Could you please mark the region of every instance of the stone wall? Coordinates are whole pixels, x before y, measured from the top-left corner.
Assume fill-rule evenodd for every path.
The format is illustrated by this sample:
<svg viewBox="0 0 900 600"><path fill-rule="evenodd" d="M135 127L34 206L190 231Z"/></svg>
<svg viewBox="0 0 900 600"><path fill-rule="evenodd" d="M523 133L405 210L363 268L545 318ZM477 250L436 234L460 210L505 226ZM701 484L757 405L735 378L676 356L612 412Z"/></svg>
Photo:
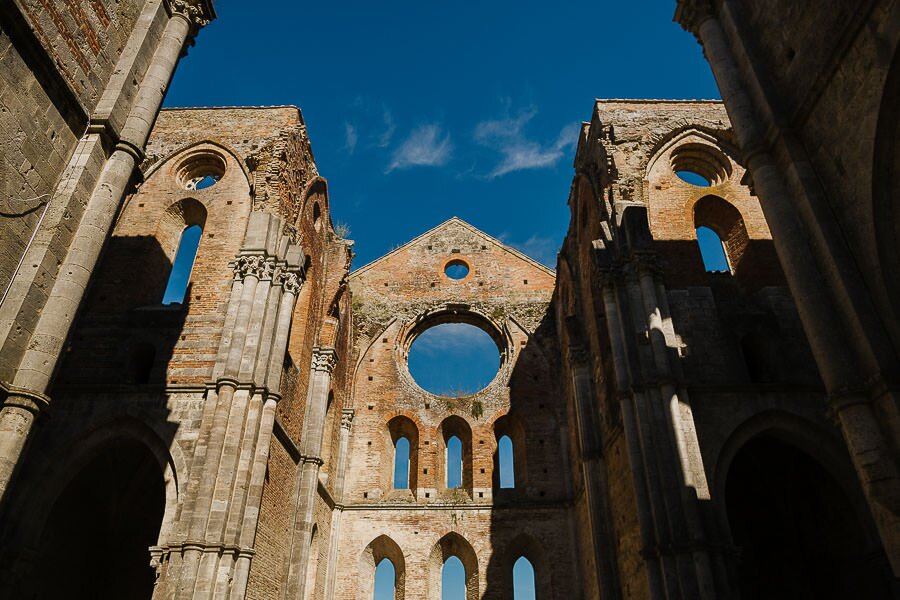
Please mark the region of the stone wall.
<svg viewBox="0 0 900 600"><path fill-rule="evenodd" d="M454 217L351 275L355 330L354 422L349 461L344 482L344 506L338 552L336 597L350 599L371 589L375 564L365 562L375 543L375 557L387 538L401 550L405 568L391 555L396 569L405 569L405 597L431 597L438 593L443 556L460 555L471 581L468 598L510 598L511 568L518 556L526 555L534 566L538 588L549 598L581 597L576 578L561 575L573 572L575 551L568 505L571 497L570 474L563 452L566 445L565 408L557 389L554 332L546 316L555 273ZM485 330L496 340L502 356L499 374L484 390L457 397L436 396L420 388L408 371L406 358L415 336L431 326L447 322L469 323ZM499 489L495 461L498 419L505 418L521 425L525 434L515 440L514 456L525 468L516 474L516 489ZM445 478L443 428L458 423L463 440L464 468L463 487L448 490ZM393 489L394 446L390 427L404 418L411 439L410 489ZM452 279L444 273L445 264L464 261L469 270L464 279ZM474 549L477 565L466 558L469 546Z"/></svg>
<svg viewBox="0 0 900 600"><path fill-rule="evenodd" d="M586 492L575 497L583 531L591 531L583 569L596 569L597 589L588 591L592 598L616 593L625 598L661 597L672 593L727 595L744 585L732 574L727 546L735 543L729 525L734 498L727 495L730 462L753 435L781 435L824 462L846 488L858 512L863 496L852 481L850 457L840 448L839 433L827 419L823 387L759 203L748 188L742 156L721 103L690 101L597 101L591 122L583 126L569 206L573 216L561 255L555 301L566 376L574 381L567 390L576 440L571 449L577 484ZM695 231L698 226L710 227L721 239L729 267L724 272L706 272ZM879 580L884 558L865 509L850 519L863 518L869 550L881 558L860 559L862 571ZM709 185L688 184L676 173L688 170ZM864 593L881 598L883 581ZM602 560L601 548L609 548L607 563ZM826 458L816 446L830 448ZM680 556L690 546L692 557Z"/></svg>

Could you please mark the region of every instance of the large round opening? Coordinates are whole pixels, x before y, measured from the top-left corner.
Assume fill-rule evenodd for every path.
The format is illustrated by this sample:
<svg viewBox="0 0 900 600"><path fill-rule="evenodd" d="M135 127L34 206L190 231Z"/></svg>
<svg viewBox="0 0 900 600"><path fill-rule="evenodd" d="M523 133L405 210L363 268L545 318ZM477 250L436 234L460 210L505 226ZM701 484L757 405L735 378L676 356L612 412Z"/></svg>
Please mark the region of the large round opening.
<svg viewBox="0 0 900 600"><path fill-rule="evenodd" d="M501 359L499 349L493 338L481 328L467 323L442 323L427 328L415 337L408 353L408 365L410 373L418 385L427 391L440 396L456 397L470 395L484 389L494 378L500 366Z"/></svg>

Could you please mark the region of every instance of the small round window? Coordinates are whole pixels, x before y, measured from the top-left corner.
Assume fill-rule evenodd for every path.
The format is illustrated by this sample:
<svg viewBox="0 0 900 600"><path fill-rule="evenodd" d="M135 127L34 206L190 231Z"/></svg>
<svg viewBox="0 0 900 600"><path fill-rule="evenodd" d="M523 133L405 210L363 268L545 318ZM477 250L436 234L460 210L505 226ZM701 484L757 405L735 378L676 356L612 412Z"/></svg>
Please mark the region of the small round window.
<svg viewBox="0 0 900 600"><path fill-rule="evenodd" d="M226 163L222 156L212 151L201 150L192 154L183 160L176 171L176 177L183 188L190 190L202 190L214 186L224 176L226 169Z"/></svg>
<svg viewBox="0 0 900 600"><path fill-rule="evenodd" d="M457 281L464 278L469 274L469 266L465 261L457 259L449 262L445 265L444 272L446 276Z"/></svg>
<svg viewBox="0 0 900 600"><path fill-rule="evenodd" d="M187 189L191 189L202 190L213 186L220 180L220 176L216 174L211 174L193 178L187 185Z"/></svg>

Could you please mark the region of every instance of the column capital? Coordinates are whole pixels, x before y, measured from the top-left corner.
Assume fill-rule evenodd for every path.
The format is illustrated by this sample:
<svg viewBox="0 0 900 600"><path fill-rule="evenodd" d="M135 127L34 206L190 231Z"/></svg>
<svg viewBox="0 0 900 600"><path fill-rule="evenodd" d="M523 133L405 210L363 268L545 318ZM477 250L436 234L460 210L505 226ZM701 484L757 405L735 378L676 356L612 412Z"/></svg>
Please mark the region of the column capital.
<svg viewBox="0 0 900 600"><path fill-rule="evenodd" d="M294 295L298 294L303 284L303 280L299 273L285 270L281 270L278 274L276 282L281 284L285 293L289 293Z"/></svg>
<svg viewBox="0 0 900 600"><path fill-rule="evenodd" d="M274 260L261 254L238 255L229 265L233 270L235 280L242 280L249 276L253 276L258 280L271 279L275 272L276 265Z"/></svg>
<svg viewBox="0 0 900 600"><path fill-rule="evenodd" d="M352 423L355 413L354 409L343 409L341 419L341 427L349 431L351 429Z"/></svg>
<svg viewBox="0 0 900 600"><path fill-rule="evenodd" d="M196 30L205 26L216 16L212 3L208 0L166 0L166 7L171 17L180 16L189 22L192 28Z"/></svg>
<svg viewBox="0 0 900 600"><path fill-rule="evenodd" d="M4 395L0 401L0 407L5 407L7 406L20 408L28 411L36 416L47 409L50 404L50 398L41 392L20 387L0 381L0 394Z"/></svg>
<svg viewBox="0 0 900 600"><path fill-rule="evenodd" d="M715 17L715 11L711 0L678 0L676 11L673 20L679 23L684 30L692 33L699 38L699 31L700 27L707 19Z"/></svg>
<svg viewBox="0 0 900 600"><path fill-rule="evenodd" d="M317 371L323 371L330 374L336 365L337 361L337 353L333 348L329 348L316 346L313 349L312 370Z"/></svg>

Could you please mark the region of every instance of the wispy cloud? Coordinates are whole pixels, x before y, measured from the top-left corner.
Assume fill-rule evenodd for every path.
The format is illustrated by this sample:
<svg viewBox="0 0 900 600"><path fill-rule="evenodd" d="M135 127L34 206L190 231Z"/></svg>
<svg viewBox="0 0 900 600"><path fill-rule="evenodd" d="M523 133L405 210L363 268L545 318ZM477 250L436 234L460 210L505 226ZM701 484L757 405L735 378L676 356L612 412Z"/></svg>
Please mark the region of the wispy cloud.
<svg viewBox="0 0 900 600"><path fill-rule="evenodd" d="M551 268L555 268L559 247L556 241L548 237L542 237L537 235L533 235L526 240L520 243L509 241L504 242L526 255Z"/></svg>
<svg viewBox="0 0 900 600"><path fill-rule="evenodd" d="M345 143L344 148L347 152L347 153L352 155L356 147L358 140L358 134L356 128L349 122L344 122L345 132Z"/></svg>
<svg viewBox="0 0 900 600"><path fill-rule="evenodd" d="M495 350L494 344L490 337L477 327L461 323L447 323L429 329L422 333L416 340L416 349L430 356L444 356L447 352L469 354Z"/></svg>
<svg viewBox="0 0 900 600"><path fill-rule="evenodd" d="M384 124L384 131L377 137L376 145L383 148L388 146L390 143L396 130L396 125L393 119L392 113L386 107L383 108L382 117Z"/></svg>
<svg viewBox="0 0 900 600"><path fill-rule="evenodd" d="M518 170L544 168L554 165L565 155L565 151L577 142L577 124L566 125L560 132L556 140L546 144L527 138L524 132L525 126L537 115L537 110L531 107L515 117L482 121L475 127L474 136L475 142L499 152L500 160L486 177L495 178Z"/></svg>
<svg viewBox="0 0 900 600"><path fill-rule="evenodd" d="M398 148L393 152L391 161L385 172L389 173L398 169L403 169L415 166L443 166L449 161L453 148L449 134L444 134L439 124L427 124L416 127Z"/></svg>

